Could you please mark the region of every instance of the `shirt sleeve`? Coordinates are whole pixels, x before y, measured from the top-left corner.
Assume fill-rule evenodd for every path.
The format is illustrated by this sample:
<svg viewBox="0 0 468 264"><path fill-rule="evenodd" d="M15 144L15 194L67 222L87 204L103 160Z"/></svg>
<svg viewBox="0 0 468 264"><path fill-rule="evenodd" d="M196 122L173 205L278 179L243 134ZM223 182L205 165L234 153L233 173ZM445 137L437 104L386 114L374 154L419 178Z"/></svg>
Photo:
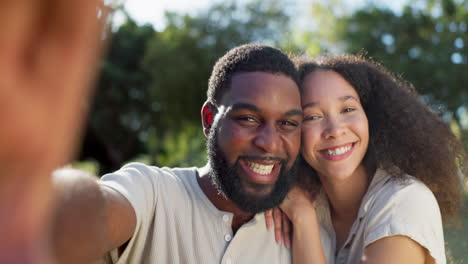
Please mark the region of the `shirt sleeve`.
<svg viewBox="0 0 468 264"><path fill-rule="evenodd" d="M434 258L436 264L446 264L446 259L445 254L442 221L439 207L433 193L422 183L416 180L410 180L409 184L395 184L382 193L373 206L368 219L370 219L365 232L364 243L364 247L377 240L386 237L397 235L407 236L428 250L429 254Z"/></svg>
<svg viewBox="0 0 468 264"><path fill-rule="evenodd" d="M140 163L131 163L126 165L116 172L104 175L100 180L99 184L112 188L124 196L130 203L134 209L137 220L135 231L124 252L119 259L119 264L128 259L134 259L141 255L144 248L145 237L149 232L155 213L159 183L159 179L162 173L161 169L154 167L150 167Z"/></svg>

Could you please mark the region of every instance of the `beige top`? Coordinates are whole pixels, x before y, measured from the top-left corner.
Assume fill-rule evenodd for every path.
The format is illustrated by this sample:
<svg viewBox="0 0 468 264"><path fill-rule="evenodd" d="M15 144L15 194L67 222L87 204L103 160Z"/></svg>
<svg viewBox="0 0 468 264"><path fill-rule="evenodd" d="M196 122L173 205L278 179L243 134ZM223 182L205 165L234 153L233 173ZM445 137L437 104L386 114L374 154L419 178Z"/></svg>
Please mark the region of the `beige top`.
<svg viewBox="0 0 468 264"><path fill-rule="evenodd" d="M408 176L406 181L396 180L382 170L377 170L365 195L361 204L357 218L353 225L346 241L340 249L336 249L336 238L330 215L328 201L323 191L316 202L320 225L326 230L331 241L330 253L325 251L326 255L334 254L334 260L327 263L344 264L360 263L364 248L374 241L388 236L399 235L407 236L426 248L437 264L445 264L446 262L441 214L435 197L428 187L414 177Z"/></svg>
<svg viewBox="0 0 468 264"><path fill-rule="evenodd" d="M153 263L162 263L166 264L177 263L185 264L194 263L221 263L225 264L244 263L291 263L291 252L281 244L276 244L273 230L267 231L263 212L258 214L250 221L241 227L234 236L231 227L233 213L218 210L202 191L196 179L197 168L173 169L152 167L136 163L131 163L114 173L105 175L99 182L116 190L127 198L135 210L137 218L136 230L127 247L118 261L117 264L128 263L136 264Z"/></svg>

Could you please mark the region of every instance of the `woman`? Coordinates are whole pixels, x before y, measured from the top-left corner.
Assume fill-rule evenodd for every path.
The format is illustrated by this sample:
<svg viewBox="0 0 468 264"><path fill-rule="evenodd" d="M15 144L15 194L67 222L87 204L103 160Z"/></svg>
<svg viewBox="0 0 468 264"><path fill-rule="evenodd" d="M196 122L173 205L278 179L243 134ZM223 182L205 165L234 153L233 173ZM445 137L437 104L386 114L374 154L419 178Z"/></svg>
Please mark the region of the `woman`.
<svg viewBox="0 0 468 264"><path fill-rule="evenodd" d="M447 126L424 104L410 86L379 65L357 56L346 55L342 56L327 56L315 61L301 61L298 66L302 85L302 101L304 113L301 187L293 189L280 207L293 224L293 254L295 263L321 263L325 254L329 263L446 263L442 225L442 216L446 222L455 216L461 202L460 172L464 165L463 147ZM325 249L307 246L317 244L319 233L317 224L326 231L320 234L330 238L331 246L324 245ZM281 221L275 221L276 229ZM268 215L271 222L271 211Z"/></svg>

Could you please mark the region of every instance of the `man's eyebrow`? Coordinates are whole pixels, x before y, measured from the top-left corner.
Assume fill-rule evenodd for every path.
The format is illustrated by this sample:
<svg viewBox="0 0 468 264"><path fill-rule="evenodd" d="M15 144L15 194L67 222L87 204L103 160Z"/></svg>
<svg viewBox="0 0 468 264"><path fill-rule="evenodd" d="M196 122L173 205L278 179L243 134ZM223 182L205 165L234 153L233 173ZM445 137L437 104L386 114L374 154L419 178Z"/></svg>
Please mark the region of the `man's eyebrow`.
<svg viewBox="0 0 468 264"><path fill-rule="evenodd" d="M249 103L236 103L232 105L231 110L232 111L244 110L248 110L259 113L263 112L261 110L261 109L254 105ZM296 115L303 116L303 111L300 109L293 109L288 111L284 114L287 116L294 116Z"/></svg>
<svg viewBox="0 0 468 264"><path fill-rule="evenodd" d="M299 116L303 116L303 111L299 109L293 109L291 110L285 113L287 114L284 115L289 116L294 116L298 115Z"/></svg>
<svg viewBox="0 0 468 264"><path fill-rule="evenodd" d="M248 103L236 103L232 105L231 110L231 111L244 110L249 110L251 111L260 113L261 111L258 107L252 104Z"/></svg>

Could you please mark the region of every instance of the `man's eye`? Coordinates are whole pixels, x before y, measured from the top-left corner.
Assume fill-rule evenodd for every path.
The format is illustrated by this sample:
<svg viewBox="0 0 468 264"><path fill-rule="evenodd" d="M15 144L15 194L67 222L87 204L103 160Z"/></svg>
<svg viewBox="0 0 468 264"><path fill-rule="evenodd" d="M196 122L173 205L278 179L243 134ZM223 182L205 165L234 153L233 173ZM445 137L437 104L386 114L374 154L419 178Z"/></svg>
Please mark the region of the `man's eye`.
<svg viewBox="0 0 468 264"><path fill-rule="evenodd" d="M257 119L251 116L237 116L239 117L234 117L234 120L241 125L248 126L256 125L257 123Z"/></svg>
<svg viewBox="0 0 468 264"><path fill-rule="evenodd" d="M295 127L299 126L299 123L295 121L285 120L286 121L282 121L281 124L283 125Z"/></svg>
<svg viewBox="0 0 468 264"><path fill-rule="evenodd" d="M296 121L290 120L285 120L280 122L281 127L286 130L294 130L300 126L300 123Z"/></svg>
<svg viewBox="0 0 468 264"><path fill-rule="evenodd" d="M255 118L248 116L243 116L235 118L237 121L255 122Z"/></svg>

